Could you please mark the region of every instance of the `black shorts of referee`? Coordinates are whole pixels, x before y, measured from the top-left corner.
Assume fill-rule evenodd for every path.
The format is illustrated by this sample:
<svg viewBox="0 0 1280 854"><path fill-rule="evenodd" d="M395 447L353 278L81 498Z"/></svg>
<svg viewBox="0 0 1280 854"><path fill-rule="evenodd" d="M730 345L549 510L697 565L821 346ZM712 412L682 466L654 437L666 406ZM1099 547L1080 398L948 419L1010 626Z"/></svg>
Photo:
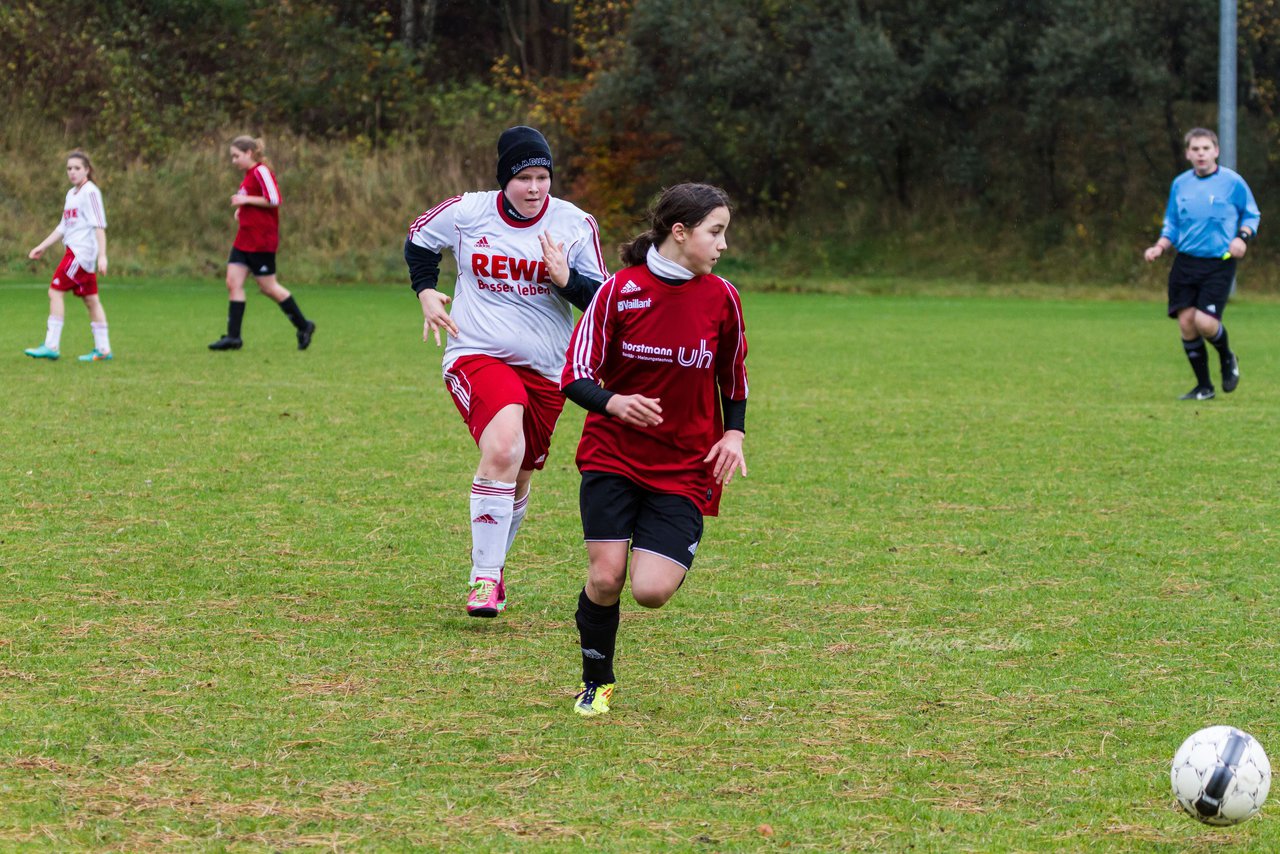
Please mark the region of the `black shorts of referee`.
<svg viewBox="0 0 1280 854"><path fill-rule="evenodd" d="M1173 261L1168 280L1168 316L1173 318L1184 309L1193 307L1220 320L1233 288L1236 272L1236 259L1232 257L1224 259L1199 257L1178 253Z"/></svg>

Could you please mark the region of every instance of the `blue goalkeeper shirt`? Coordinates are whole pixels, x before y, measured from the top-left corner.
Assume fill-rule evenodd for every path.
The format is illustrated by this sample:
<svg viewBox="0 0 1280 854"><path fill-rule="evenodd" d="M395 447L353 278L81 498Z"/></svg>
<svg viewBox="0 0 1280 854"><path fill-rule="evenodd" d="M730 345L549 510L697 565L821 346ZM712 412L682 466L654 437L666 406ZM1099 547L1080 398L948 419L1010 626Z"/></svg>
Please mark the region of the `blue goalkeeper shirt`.
<svg viewBox="0 0 1280 854"><path fill-rule="evenodd" d="M1161 234L1173 243L1180 253L1202 258L1222 258L1228 251L1229 245L1242 227L1256 233L1260 219L1260 212L1251 190L1241 176L1233 170L1220 166L1211 174L1200 178L1193 169L1180 174L1172 183Z"/></svg>

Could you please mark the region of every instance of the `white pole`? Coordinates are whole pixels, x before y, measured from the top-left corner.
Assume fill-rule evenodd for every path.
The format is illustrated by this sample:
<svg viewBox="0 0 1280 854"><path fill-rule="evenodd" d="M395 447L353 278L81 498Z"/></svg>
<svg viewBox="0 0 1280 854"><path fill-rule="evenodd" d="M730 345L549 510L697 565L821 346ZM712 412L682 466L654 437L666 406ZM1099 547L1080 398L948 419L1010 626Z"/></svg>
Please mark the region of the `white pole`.
<svg viewBox="0 0 1280 854"><path fill-rule="evenodd" d="M1237 115L1236 101L1237 83L1237 0L1220 0L1220 48L1219 71L1219 118L1220 164L1234 171L1237 167L1237 147L1236 143Z"/></svg>

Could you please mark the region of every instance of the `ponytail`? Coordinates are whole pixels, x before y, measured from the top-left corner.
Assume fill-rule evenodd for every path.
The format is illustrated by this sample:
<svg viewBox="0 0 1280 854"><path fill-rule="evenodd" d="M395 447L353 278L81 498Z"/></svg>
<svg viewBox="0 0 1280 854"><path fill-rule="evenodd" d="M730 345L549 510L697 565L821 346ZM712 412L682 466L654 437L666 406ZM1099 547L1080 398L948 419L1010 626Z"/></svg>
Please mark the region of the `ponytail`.
<svg viewBox="0 0 1280 854"><path fill-rule="evenodd" d="M634 237L630 242L620 245L619 250L621 259L624 266L635 266L644 264L648 254L648 250L657 243L656 235L652 229Z"/></svg>

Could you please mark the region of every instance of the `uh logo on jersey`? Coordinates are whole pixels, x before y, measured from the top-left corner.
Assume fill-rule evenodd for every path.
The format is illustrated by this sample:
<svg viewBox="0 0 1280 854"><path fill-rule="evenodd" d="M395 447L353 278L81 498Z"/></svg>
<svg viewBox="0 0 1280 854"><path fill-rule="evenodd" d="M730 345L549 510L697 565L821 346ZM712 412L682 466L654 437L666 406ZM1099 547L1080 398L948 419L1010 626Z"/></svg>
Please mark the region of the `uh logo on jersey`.
<svg viewBox="0 0 1280 854"><path fill-rule="evenodd" d="M687 367L695 367L701 369L709 367L714 359L714 354L707 349L705 339L701 339L697 350L689 349L686 353L686 348L682 346L678 348L677 360L680 365Z"/></svg>
<svg viewBox="0 0 1280 854"><path fill-rule="evenodd" d="M674 352L670 347L641 344L623 340L621 344L622 356L647 361L653 361L670 363L674 361L681 366L702 369L710 367L714 359L714 354L707 348L705 339L701 339L697 349L679 346Z"/></svg>
<svg viewBox="0 0 1280 854"><path fill-rule="evenodd" d="M498 254L489 255L473 249L470 266L479 290L500 293L516 293L522 296L540 296L551 292L549 285L551 281L544 262ZM475 244L475 249L489 249L488 241L483 237Z"/></svg>

